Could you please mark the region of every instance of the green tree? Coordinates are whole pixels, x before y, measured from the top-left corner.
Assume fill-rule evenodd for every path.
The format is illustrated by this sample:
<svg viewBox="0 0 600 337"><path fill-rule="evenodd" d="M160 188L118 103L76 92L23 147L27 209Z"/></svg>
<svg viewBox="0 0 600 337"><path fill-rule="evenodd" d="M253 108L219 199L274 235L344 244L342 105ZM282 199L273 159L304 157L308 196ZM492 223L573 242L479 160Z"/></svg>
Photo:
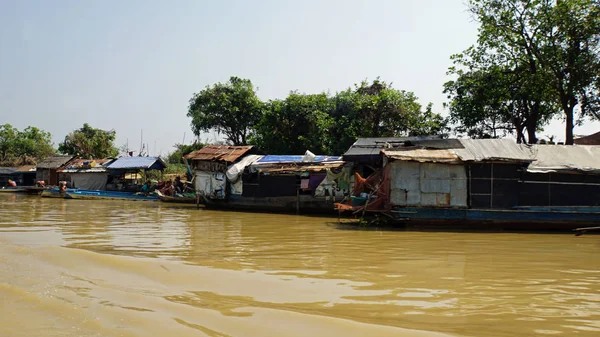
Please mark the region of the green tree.
<svg viewBox="0 0 600 337"><path fill-rule="evenodd" d="M0 164L10 166L28 164L34 164L39 161L54 153L55 151L52 145L51 137L50 133L46 132L35 127L30 126L21 131L13 127L9 124L0 125Z"/></svg>
<svg viewBox="0 0 600 337"><path fill-rule="evenodd" d="M534 92L551 95L555 103L559 105L566 123L566 144L573 144L573 128L576 122L582 122L582 118L599 115L598 106L593 103L598 94L598 78L600 74L600 5L594 0L468 0L468 6L474 17L480 24L478 40L476 48L483 61L492 57L501 62L494 64L504 66L511 70L529 68L529 75L540 74L547 82L536 81L532 82ZM532 102L544 102L535 97ZM574 118L578 107L579 119Z"/></svg>
<svg viewBox="0 0 600 337"><path fill-rule="evenodd" d="M115 157L118 155L118 150L114 145L114 141L116 137L116 132L113 130L106 131L100 129L92 128L89 124L85 123L83 127L68 134L63 142L59 144L59 152L66 154L77 156L84 159L97 159Z"/></svg>
<svg viewBox="0 0 600 337"><path fill-rule="evenodd" d="M199 142L195 142L191 144L174 144L175 151L169 154L166 161L170 164L183 164L183 157L191 152L198 150L204 147L204 144Z"/></svg>
<svg viewBox="0 0 600 337"><path fill-rule="evenodd" d="M307 150L319 154L329 153L331 143L335 141L330 136L329 132L334 122L329 113L333 108L333 102L325 93L308 95L291 92L289 96L283 100L275 100L268 102L262 119L256 126L252 143L271 154L302 154Z"/></svg>
<svg viewBox="0 0 600 337"><path fill-rule="evenodd" d="M335 121L330 134L334 142L332 149L333 153L343 153L358 137L385 137L428 135L443 133L446 129L446 120L439 114L432 112L432 105L428 104L424 112L415 94L407 91L394 89L392 85L377 79L371 83L365 81L354 87L336 94L333 99L335 107L331 114Z"/></svg>
<svg viewBox="0 0 600 337"><path fill-rule="evenodd" d="M473 49L470 55L454 55L454 63L462 68L451 67L449 73L457 76L457 78L444 84L444 90L451 102L447 106L450 111L450 121L456 126L455 131L460 134L465 133L472 138L493 138L504 136L509 133L515 133L518 143L537 143L537 137L536 132L549 122L552 117L558 112L559 108L547 90L548 84L543 72L539 72L536 67L517 67L512 69L492 64L493 58L472 57Z"/></svg>
<svg viewBox="0 0 600 337"><path fill-rule="evenodd" d="M190 99L187 116L192 118L191 127L197 137L203 131L215 130L225 135L228 141L235 145L246 145L253 128L260 119L262 114L263 104L256 95L255 89L250 80L236 77L231 77L227 83L215 83L212 87L208 86Z"/></svg>

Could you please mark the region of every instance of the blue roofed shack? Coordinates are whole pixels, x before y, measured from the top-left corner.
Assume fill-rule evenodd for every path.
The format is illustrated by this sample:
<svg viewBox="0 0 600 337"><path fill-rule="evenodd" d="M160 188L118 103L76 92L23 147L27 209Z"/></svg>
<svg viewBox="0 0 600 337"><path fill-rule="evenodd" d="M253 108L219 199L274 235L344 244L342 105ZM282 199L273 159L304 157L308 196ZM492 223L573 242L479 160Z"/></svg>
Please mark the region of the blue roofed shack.
<svg viewBox="0 0 600 337"><path fill-rule="evenodd" d="M107 190L113 190L135 192L139 191L143 176L140 172L145 172L151 170L163 171L168 165L159 157L122 157L117 159L108 165L109 177L106 187Z"/></svg>

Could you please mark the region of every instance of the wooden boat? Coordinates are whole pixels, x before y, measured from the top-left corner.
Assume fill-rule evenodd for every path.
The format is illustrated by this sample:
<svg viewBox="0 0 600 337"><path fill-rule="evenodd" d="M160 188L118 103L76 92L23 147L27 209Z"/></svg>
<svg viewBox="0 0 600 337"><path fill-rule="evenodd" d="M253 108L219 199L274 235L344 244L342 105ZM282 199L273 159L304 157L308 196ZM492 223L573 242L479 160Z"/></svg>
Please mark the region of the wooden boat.
<svg viewBox="0 0 600 337"><path fill-rule="evenodd" d="M171 203L180 203L195 204L196 202L196 197L195 193L186 193L182 195L168 196L164 195L159 192L157 192L158 195L161 201Z"/></svg>
<svg viewBox="0 0 600 337"><path fill-rule="evenodd" d="M49 189L45 189L41 192L40 196L42 197L49 198L66 198L66 193L64 192L61 193L59 189L57 188L53 188ZM67 189L66 192L73 192L79 190L77 189Z"/></svg>
<svg viewBox="0 0 600 337"><path fill-rule="evenodd" d="M106 191L96 190L98 191L86 190L78 190L74 191L67 191L64 196L68 199L93 200L118 200L141 201L158 201L159 199L157 195L147 195L147 196L133 192Z"/></svg>
<svg viewBox="0 0 600 337"><path fill-rule="evenodd" d="M24 189L21 187L3 187L1 188L0 189L0 193L17 193L24 192Z"/></svg>

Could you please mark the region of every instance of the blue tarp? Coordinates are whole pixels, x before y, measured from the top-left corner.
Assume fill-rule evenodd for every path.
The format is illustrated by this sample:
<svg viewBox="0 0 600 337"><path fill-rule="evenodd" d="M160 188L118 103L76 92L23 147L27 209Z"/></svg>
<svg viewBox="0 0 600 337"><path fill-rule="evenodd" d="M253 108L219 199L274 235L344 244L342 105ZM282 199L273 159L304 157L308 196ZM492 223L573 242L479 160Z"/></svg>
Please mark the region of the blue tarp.
<svg viewBox="0 0 600 337"><path fill-rule="evenodd" d="M167 166L164 162L160 157L121 157L116 160L107 166L109 170L110 169L120 169L124 170L135 169L151 169L162 170Z"/></svg>
<svg viewBox="0 0 600 337"><path fill-rule="evenodd" d="M258 163L295 163L302 162L303 155L266 155L261 159L256 162ZM339 156L330 156L316 155L314 161L315 162L322 162L341 161L343 157Z"/></svg>

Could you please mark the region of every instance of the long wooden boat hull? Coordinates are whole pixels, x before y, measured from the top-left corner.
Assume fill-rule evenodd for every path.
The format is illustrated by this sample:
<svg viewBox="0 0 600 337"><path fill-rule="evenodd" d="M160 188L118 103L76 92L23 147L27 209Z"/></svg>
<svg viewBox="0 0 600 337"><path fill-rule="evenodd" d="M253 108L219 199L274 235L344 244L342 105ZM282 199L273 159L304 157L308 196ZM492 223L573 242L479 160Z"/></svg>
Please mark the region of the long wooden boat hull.
<svg viewBox="0 0 600 337"><path fill-rule="evenodd" d="M167 196L161 195L163 196L159 196L159 197L162 202L172 203L176 203L195 204L196 202L196 198L194 197L177 197Z"/></svg>
<svg viewBox="0 0 600 337"><path fill-rule="evenodd" d="M571 230L581 227L596 225L600 222L600 207L520 207L512 209L455 209L433 208L402 207L396 208L386 214L392 216L396 222L418 227L438 227L467 228L480 227L493 229L497 228L513 230L529 229L536 230Z"/></svg>
<svg viewBox="0 0 600 337"><path fill-rule="evenodd" d="M6 187L4 188L0 188L0 193L18 193L25 192L25 190L21 187Z"/></svg>
<svg viewBox="0 0 600 337"><path fill-rule="evenodd" d="M68 192L65 193L67 199L92 200L117 200L140 201L158 201L159 199L156 195L151 195L145 196L134 193L124 192L100 191L92 191L78 190L80 191Z"/></svg>

